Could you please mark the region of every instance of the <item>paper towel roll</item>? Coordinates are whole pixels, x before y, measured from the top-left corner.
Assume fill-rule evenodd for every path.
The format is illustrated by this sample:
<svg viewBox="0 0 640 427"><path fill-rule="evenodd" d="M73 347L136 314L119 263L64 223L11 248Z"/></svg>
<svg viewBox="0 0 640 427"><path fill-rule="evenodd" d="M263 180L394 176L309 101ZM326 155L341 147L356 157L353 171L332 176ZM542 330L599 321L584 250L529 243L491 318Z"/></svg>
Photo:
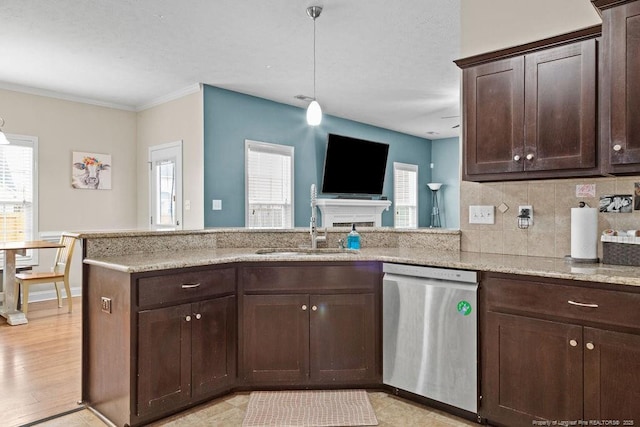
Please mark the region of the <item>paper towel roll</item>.
<svg viewBox="0 0 640 427"><path fill-rule="evenodd" d="M597 241L598 237L597 228L597 216L598 210L595 208L582 207L584 208L571 208L571 258L578 259L597 259Z"/></svg>

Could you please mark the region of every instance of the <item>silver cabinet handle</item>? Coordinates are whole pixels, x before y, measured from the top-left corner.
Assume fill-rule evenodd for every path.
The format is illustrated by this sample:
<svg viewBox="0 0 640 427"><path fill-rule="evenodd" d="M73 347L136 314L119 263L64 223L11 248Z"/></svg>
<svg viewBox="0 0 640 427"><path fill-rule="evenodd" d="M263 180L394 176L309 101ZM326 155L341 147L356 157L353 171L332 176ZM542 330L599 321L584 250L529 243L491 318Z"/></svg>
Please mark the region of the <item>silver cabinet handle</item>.
<svg viewBox="0 0 640 427"><path fill-rule="evenodd" d="M188 314L185 318L186 321L189 322L191 321L191 316L189 315Z"/></svg>
<svg viewBox="0 0 640 427"><path fill-rule="evenodd" d="M519 155L515 155L513 158L513 160L517 162L521 160L521 157Z"/></svg>
<svg viewBox="0 0 640 427"><path fill-rule="evenodd" d="M577 302L570 300L567 301L567 302L572 305L583 307L593 308L597 308L598 306L598 304L589 303L585 303Z"/></svg>
<svg viewBox="0 0 640 427"><path fill-rule="evenodd" d="M317 311L317 306L313 305L312 308L313 311Z"/></svg>
<svg viewBox="0 0 640 427"><path fill-rule="evenodd" d="M530 153L530 155L529 153L526 157L527 160L532 160L534 157L534 155Z"/></svg>
<svg viewBox="0 0 640 427"><path fill-rule="evenodd" d="M572 347L576 347L577 345L577 341L573 339L569 341L569 343Z"/></svg>
<svg viewBox="0 0 640 427"><path fill-rule="evenodd" d="M613 150L617 152L621 150L622 148L623 147L619 144L615 144L613 147Z"/></svg>
<svg viewBox="0 0 640 427"><path fill-rule="evenodd" d="M200 286L200 283L196 283L192 284L182 284L181 288L184 289L191 289L196 288Z"/></svg>
<svg viewBox="0 0 640 427"><path fill-rule="evenodd" d="M202 318L200 317L202 317L200 313L196 313L198 314L195 314L195 318L198 320Z"/></svg>
<svg viewBox="0 0 640 427"><path fill-rule="evenodd" d="M588 342L586 345L586 348L589 350L593 350L594 348L594 344L592 342Z"/></svg>
<svg viewBox="0 0 640 427"><path fill-rule="evenodd" d="M303 311L306 311L307 309L307 305L302 305L302 307L301 307Z"/></svg>

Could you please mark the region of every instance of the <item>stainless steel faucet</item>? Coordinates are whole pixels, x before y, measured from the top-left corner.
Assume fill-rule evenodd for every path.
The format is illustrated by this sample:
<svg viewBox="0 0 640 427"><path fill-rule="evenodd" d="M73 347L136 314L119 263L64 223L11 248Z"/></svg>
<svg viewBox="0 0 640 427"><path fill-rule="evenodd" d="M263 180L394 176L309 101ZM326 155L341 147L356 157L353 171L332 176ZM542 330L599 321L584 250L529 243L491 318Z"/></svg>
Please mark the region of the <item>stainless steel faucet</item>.
<svg viewBox="0 0 640 427"><path fill-rule="evenodd" d="M326 241L326 230L324 236L320 236L318 235L316 206L317 192L315 184L311 184L310 194L311 204L310 232L311 240L311 248L316 250L318 241Z"/></svg>

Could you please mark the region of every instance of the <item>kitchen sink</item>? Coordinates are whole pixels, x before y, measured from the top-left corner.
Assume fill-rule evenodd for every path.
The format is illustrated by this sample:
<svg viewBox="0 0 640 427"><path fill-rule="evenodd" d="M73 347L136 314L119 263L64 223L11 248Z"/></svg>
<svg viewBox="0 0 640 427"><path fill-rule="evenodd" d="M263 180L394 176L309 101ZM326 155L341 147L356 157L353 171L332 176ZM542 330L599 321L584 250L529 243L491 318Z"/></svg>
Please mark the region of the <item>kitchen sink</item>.
<svg viewBox="0 0 640 427"><path fill-rule="evenodd" d="M360 252L357 250L334 248L318 248L314 249L310 248L263 248L257 250L255 254L274 255L281 255L285 256L298 255L315 255L338 254L356 254Z"/></svg>

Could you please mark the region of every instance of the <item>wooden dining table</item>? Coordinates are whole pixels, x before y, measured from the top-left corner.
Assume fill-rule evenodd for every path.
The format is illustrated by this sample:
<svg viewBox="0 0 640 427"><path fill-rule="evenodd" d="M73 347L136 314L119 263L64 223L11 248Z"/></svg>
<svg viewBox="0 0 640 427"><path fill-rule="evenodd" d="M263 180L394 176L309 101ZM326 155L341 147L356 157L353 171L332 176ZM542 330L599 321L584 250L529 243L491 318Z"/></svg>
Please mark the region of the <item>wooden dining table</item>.
<svg viewBox="0 0 640 427"><path fill-rule="evenodd" d="M0 250L4 251L3 276L4 299L2 308L0 311L0 315L6 318L9 325L17 325L29 323L24 313L17 309L17 295L15 295L16 255L26 255L26 250L33 249L60 248L65 246L60 243L40 240L34 241L8 242L0 242Z"/></svg>

